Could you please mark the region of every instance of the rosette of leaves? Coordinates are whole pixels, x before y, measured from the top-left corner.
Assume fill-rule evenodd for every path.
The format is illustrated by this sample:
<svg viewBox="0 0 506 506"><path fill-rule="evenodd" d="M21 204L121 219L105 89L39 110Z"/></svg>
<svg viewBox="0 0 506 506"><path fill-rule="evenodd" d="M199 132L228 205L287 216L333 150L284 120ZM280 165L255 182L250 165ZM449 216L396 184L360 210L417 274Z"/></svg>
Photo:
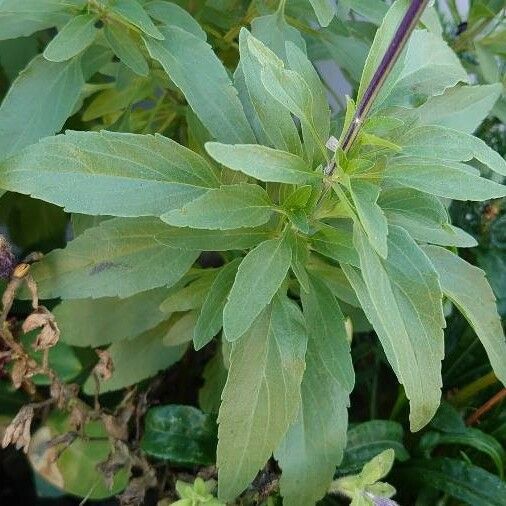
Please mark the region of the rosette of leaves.
<svg viewBox="0 0 506 506"><path fill-rule="evenodd" d="M62 298L54 313L65 342L80 346L107 346L115 368L110 380L100 382L101 392L121 389L146 379L177 362L191 345L199 351L216 338L222 343L205 372L206 382L201 398L204 409L218 412L218 500L231 501L245 490L273 454L281 468L280 490L286 504L312 505L327 492L346 444L347 410L354 379L346 317L362 311L375 329L388 359L409 400L411 429L417 431L429 422L440 404L445 297L463 313L478 334L499 380L506 383L506 345L493 294L483 272L458 256L455 249L474 246L474 239L450 223L445 199L478 201L506 196L505 186L479 175L482 164L499 176L506 176L506 161L472 134L501 95L501 84L472 85L457 56L428 23L418 26L365 116L355 114L409 4L404 0L395 1L378 29L363 68L356 101L349 99L340 128L332 127L327 96L300 33L286 22L283 1L276 13L258 17L238 34L239 61L232 78L208 43L201 27L188 13L169 1L66 2L64 19L49 22L61 30L13 84L0 109L2 127L0 188L55 203L73 214L74 237L63 250L54 250L32 269L42 298ZM84 123L101 117L108 131L70 131L54 136L92 88L99 93L83 112ZM207 269L199 262L202 252L218 252L221 266ZM115 93L108 82L89 82L97 73L114 79ZM356 132L352 143L341 149L351 126ZM41 28L26 22L16 36ZM92 377L83 389L91 395L95 387ZM131 107L148 98L147 110ZM318 16L321 21L329 19L325 9ZM328 144L331 134L341 138Z"/></svg>

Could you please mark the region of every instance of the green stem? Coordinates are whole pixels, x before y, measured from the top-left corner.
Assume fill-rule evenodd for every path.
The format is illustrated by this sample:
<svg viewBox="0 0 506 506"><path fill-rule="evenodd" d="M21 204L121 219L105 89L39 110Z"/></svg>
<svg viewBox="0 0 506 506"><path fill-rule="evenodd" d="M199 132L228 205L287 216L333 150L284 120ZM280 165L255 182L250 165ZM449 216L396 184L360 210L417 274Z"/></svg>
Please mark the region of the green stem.
<svg viewBox="0 0 506 506"><path fill-rule="evenodd" d="M498 383L498 379L492 371L467 385L460 390L452 397L448 399L450 403L456 406L464 406L474 397L479 393L489 387Z"/></svg>

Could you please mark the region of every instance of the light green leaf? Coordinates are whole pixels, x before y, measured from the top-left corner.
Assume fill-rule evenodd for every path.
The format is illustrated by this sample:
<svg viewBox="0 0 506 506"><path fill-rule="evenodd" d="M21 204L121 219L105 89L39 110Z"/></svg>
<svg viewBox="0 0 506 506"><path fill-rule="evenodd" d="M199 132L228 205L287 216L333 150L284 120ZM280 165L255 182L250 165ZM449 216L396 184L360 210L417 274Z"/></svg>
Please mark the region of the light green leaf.
<svg viewBox="0 0 506 506"><path fill-rule="evenodd" d="M25 70L21 72L11 86L0 107L0 156L2 160L44 137L60 131L67 119L72 113L77 102L84 84L84 80L79 59L63 63L53 63L46 60L40 55L33 59ZM3 187L3 175L0 175L0 187Z"/></svg>
<svg viewBox="0 0 506 506"><path fill-rule="evenodd" d="M68 211L94 215L101 214L121 216L158 216L171 209L177 208L203 194L206 190L218 184L216 177L207 162L197 154L169 139L159 135L154 136L111 132L70 132L63 135L47 138L5 162L0 173L0 187L10 190L28 194L65 207Z"/></svg>
<svg viewBox="0 0 506 506"><path fill-rule="evenodd" d="M175 3L169 2L162 0L149 1L149 2L143 6L150 16L165 25L169 26L171 25L179 27L205 41L207 37L205 32L201 27L197 20L187 11Z"/></svg>
<svg viewBox="0 0 506 506"><path fill-rule="evenodd" d="M68 344L81 347L87 346L96 347L124 339L131 338L157 325L168 316L159 309L160 304L167 294L167 289L160 288L136 294L123 300L115 297L108 298L65 300L53 310L61 332L61 340Z"/></svg>
<svg viewBox="0 0 506 506"><path fill-rule="evenodd" d="M289 430L276 453L276 457L282 469L280 488L285 504L305 506L314 504L326 494L335 472L336 467L341 461L346 443L346 433L348 421L347 408L349 404L349 396L354 384L354 372L342 313L333 295L323 282L311 276L308 294L302 292L302 300L309 337L306 358L306 366L301 387L302 403L296 420Z"/></svg>
<svg viewBox="0 0 506 506"><path fill-rule="evenodd" d="M353 245L353 237L352 224L351 220L335 220L331 225L320 223L318 232L311 236L310 244L311 248L323 255L333 259L341 263L347 263L353 265L358 266L358 258L357 253Z"/></svg>
<svg viewBox="0 0 506 506"><path fill-rule="evenodd" d="M258 77L261 72L261 64L251 52L248 45L248 41L251 36L246 29L242 28L239 36L240 58L240 64L237 72L242 72L245 90L244 96L240 94L241 99L248 115L247 103L250 107L250 121L256 132L258 140L267 145L296 154L302 154L302 146L296 126L291 115L263 86ZM236 74L236 81L241 79Z"/></svg>
<svg viewBox="0 0 506 506"><path fill-rule="evenodd" d="M191 279L189 283L182 287L177 285L170 290L170 295L160 304L160 310L167 314L175 312L183 312L199 308L202 306L208 291L214 280L216 273L214 269L202 269L195 277L197 279ZM185 280L182 280L181 286Z"/></svg>
<svg viewBox="0 0 506 506"><path fill-rule="evenodd" d="M389 77L384 89L380 92L374 106L375 110L396 105L412 107L432 96L442 94L445 90L454 86L460 82L467 83L469 78L457 55L452 51L441 37L425 30L414 30L406 47L405 53L394 72L394 76Z"/></svg>
<svg viewBox="0 0 506 506"><path fill-rule="evenodd" d="M469 161L475 158L494 172L506 176L506 162L502 156L486 144L483 140L460 131L439 126L421 126L409 130L396 142L401 146L404 154L418 157L454 161Z"/></svg>
<svg viewBox="0 0 506 506"><path fill-rule="evenodd" d="M381 0L343 0L343 3L365 18L369 21L377 25L381 25L383 19L388 10L388 6Z"/></svg>
<svg viewBox="0 0 506 506"><path fill-rule="evenodd" d="M387 220L381 208L378 206L377 201L380 194L380 187L371 182L359 179L350 179L350 193L356 208L357 214L371 244L378 254L383 258L387 258L387 239L388 229Z"/></svg>
<svg viewBox="0 0 506 506"><path fill-rule="evenodd" d="M397 0L392 5L386 14L381 25L376 32L374 40L368 55L363 69L356 101L357 104L362 99L366 89L369 84L385 53L401 20L407 9L408 5L408 0ZM402 61L402 56L390 74L389 81L395 79L399 72ZM387 89L392 89L386 82Z"/></svg>
<svg viewBox="0 0 506 506"><path fill-rule="evenodd" d="M64 0L2 0L0 3L0 40L13 39L24 36L28 36L35 32L63 24L70 18L69 14L65 8L70 7L74 5L79 8L84 6L86 0L72 0L71 2Z"/></svg>
<svg viewBox="0 0 506 506"><path fill-rule="evenodd" d="M202 374L202 376L204 383L199 391L198 400L199 405L204 412L211 413L218 413L221 402L221 394L226 382L228 372L224 364L223 355L220 347L215 354L207 363Z"/></svg>
<svg viewBox="0 0 506 506"><path fill-rule="evenodd" d="M506 187L493 181L481 177L476 169L461 163L401 156L390 161L384 173L385 180L402 186L409 187L431 194L458 200L466 200L479 201L506 196Z"/></svg>
<svg viewBox="0 0 506 506"><path fill-rule="evenodd" d="M247 227L254 227L265 223L271 218L273 205L264 189L257 185L244 183L234 185L222 186L218 188L209 190L202 196L182 206L161 216L162 220L171 225L179 227L187 227L217 230L216 229L226 230Z"/></svg>
<svg viewBox="0 0 506 506"><path fill-rule="evenodd" d="M71 19L58 33L47 46L43 54L46 59L53 62L63 62L79 54L92 44L99 30L94 26L98 18L92 14L82 14Z"/></svg>
<svg viewBox="0 0 506 506"><path fill-rule="evenodd" d="M136 0L115 0L112 6L112 12L118 14L134 26L138 28L143 32L153 38L159 40L163 40L164 36L154 24L140 3Z"/></svg>
<svg viewBox="0 0 506 506"><path fill-rule="evenodd" d="M244 144L228 145L217 143L207 142L206 149L210 156L223 165L233 170L240 171L250 176L263 181L278 182L290 184L304 184L312 180L321 179L321 175L310 171L308 164L299 156L286 152L259 145L250 145Z"/></svg>
<svg viewBox="0 0 506 506"><path fill-rule="evenodd" d="M168 368L181 359L185 352L187 346L185 344L177 346L165 346L162 341L163 337L170 328L171 322L166 321L154 328L130 340L125 340L114 343L107 350L111 357L114 368L111 378L105 380L99 379L100 394L115 391L137 383L156 374L160 371ZM91 395L95 393L95 380L90 375L83 387L84 394Z"/></svg>
<svg viewBox="0 0 506 506"><path fill-rule="evenodd" d="M198 315L198 311L189 311L177 319L173 317L171 320L172 325L165 335L163 337L163 345L172 347L190 342L193 338L193 334Z"/></svg>
<svg viewBox="0 0 506 506"><path fill-rule="evenodd" d="M227 301L227 297L234 283L238 266L242 260L238 258L227 264L220 270L208 292L199 315L195 326L193 338L194 342L194 346L197 351L201 349L212 340L212 339L221 329L223 322L223 310Z"/></svg>
<svg viewBox="0 0 506 506"><path fill-rule="evenodd" d="M280 3L276 12L272 14L263 16L255 17L251 23L251 30L253 37L257 39L267 46L272 51L283 61L288 64L286 52L286 43L290 42L296 45L304 52L306 52L306 43L299 30L287 23L284 13L284 4Z"/></svg>
<svg viewBox="0 0 506 506"><path fill-rule="evenodd" d="M242 339L233 345L228 378L222 396L222 402L218 419L219 423L217 459L219 488L219 498L225 501L231 501L246 488L277 447L296 416L300 403L300 387L304 370L304 359L307 343L307 336L303 317L297 306L285 296L277 296L269 306L262 312Z"/></svg>
<svg viewBox="0 0 506 506"><path fill-rule="evenodd" d="M447 250L436 246L428 246L424 249L438 273L443 291L470 323L484 347L496 375L502 383L506 385L506 342L500 319L497 312L494 294L482 270L469 264L464 260Z"/></svg>
<svg viewBox="0 0 506 506"><path fill-rule="evenodd" d="M410 424L413 431L419 430L429 422L439 406L441 393L441 362L444 352L443 328L445 324L442 305L442 294L437 275L428 258L403 229L391 225L389 230L388 243L389 256L383 262L371 247L362 231L356 226L354 233L355 242L360 258L361 276L351 267L343 264L342 268L356 292L363 309L378 335L386 355L399 381L403 384L410 403Z"/></svg>
<svg viewBox="0 0 506 506"><path fill-rule="evenodd" d="M145 58L129 30L125 29L125 27L120 25L109 23L104 27L104 34L106 39L115 55L128 67L134 72L141 76L147 76L149 72L148 64Z"/></svg>
<svg viewBox="0 0 506 506"><path fill-rule="evenodd" d="M243 228L226 230L212 230L172 227L167 226L155 237L160 243L171 247L185 250L214 251L240 250L250 248L271 237L267 228L251 228L247 229Z"/></svg>
<svg viewBox="0 0 506 506"><path fill-rule="evenodd" d="M308 292L310 287L308 274L306 267L309 262L309 250L307 242L300 235L293 233L288 237L291 242L292 258L291 268L303 290Z"/></svg>
<svg viewBox="0 0 506 506"><path fill-rule="evenodd" d="M309 155L313 153L313 144L316 148L320 159L325 159L327 152L325 145L327 138L322 134L327 121L319 121L329 112L326 104L326 111L316 110L310 86L300 73L290 70L286 70L282 61L269 48L253 37L249 37L248 46L251 52L262 65L261 80L266 90L281 104L289 111L299 118L303 124L304 140L310 148ZM298 51L295 45L287 43L287 48L292 48L292 52Z"/></svg>
<svg viewBox="0 0 506 506"><path fill-rule="evenodd" d="M442 95L431 98L415 111L419 123L426 125L438 125L458 130L467 133L471 133L475 131L491 110L499 98L502 92L502 85L499 83L489 85L467 86L456 87L448 90Z"/></svg>
<svg viewBox="0 0 506 506"><path fill-rule="evenodd" d="M159 61L171 79L181 90L191 107L204 125L218 141L228 143L255 143L255 138L246 118L240 102L223 65L211 48L205 41L177 27L171 26L160 28L166 40L162 42L149 39L144 40L151 57Z"/></svg>
<svg viewBox="0 0 506 506"><path fill-rule="evenodd" d="M240 264L236 277L223 312L223 326L226 339L232 342L240 338L250 327L259 314L270 302L280 287L286 276L291 263L291 250L289 241L285 235L275 239L265 241L249 252Z"/></svg>
<svg viewBox="0 0 506 506"><path fill-rule="evenodd" d="M126 297L153 288L174 284L187 272L200 253L175 249L161 244L156 238L157 234L164 229L164 225L161 221L151 218L139 218L137 219L112 219L102 222L98 227L89 229L72 241L62 250L54 250L41 261L33 266L31 271L38 285L41 298L54 298L59 297L72 299L108 297L113 296Z"/></svg>
<svg viewBox="0 0 506 506"><path fill-rule="evenodd" d="M332 20L336 13L336 4L331 0L309 0L314 10L319 22L322 27L327 27Z"/></svg>
<svg viewBox="0 0 506 506"><path fill-rule="evenodd" d="M448 213L439 198L410 188L393 188L382 191L379 201L380 206L385 210L389 223L400 226L406 230L415 240L419 241L448 246L465 247L472 247L478 245L474 237L449 223Z"/></svg>

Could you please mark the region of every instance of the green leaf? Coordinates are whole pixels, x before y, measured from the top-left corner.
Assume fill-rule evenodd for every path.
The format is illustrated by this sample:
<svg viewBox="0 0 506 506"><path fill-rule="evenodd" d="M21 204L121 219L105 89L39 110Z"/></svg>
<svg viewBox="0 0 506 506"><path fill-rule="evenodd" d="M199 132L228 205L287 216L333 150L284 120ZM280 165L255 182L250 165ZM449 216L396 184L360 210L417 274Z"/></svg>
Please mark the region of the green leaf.
<svg viewBox="0 0 506 506"><path fill-rule="evenodd" d="M169 461L173 465L188 467L200 465L209 466L215 462L217 435L216 420L211 416L203 413L199 410L191 406L177 405L168 405L151 408L146 415L144 432L141 442L141 447L144 452L153 457Z"/></svg>
<svg viewBox="0 0 506 506"><path fill-rule="evenodd" d="M71 19L58 33L47 46L43 54L46 59L53 62L63 62L79 54L92 44L97 34L98 30L95 26L98 18L92 14L82 14Z"/></svg>
<svg viewBox="0 0 506 506"><path fill-rule="evenodd" d="M449 246L466 247L472 247L478 245L474 237L449 223L448 214L445 207L437 197L408 188L395 188L382 191L378 202L386 213L389 223L402 227L417 241Z"/></svg>
<svg viewBox="0 0 506 506"><path fill-rule="evenodd" d="M191 281L183 287L177 286L172 288L167 298L161 303L160 308L164 313L183 312L201 307L212 284L215 278L215 271L212 269L203 269L198 274L196 279Z"/></svg>
<svg viewBox="0 0 506 506"><path fill-rule="evenodd" d="M304 370L304 356L306 351L307 339L303 316L297 306L285 296L277 296L269 306L262 312L242 339L233 345L228 378L222 396L222 402L218 419L219 423L217 459L219 488L219 498L230 502L246 488L277 447L296 415L300 404L300 387Z"/></svg>
<svg viewBox="0 0 506 506"><path fill-rule="evenodd" d="M377 25L381 25L383 19L388 10L388 8L382 0L344 0L343 2L357 13L364 17L369 21Z"/></svg>
<svg viewBox="0 0 506 506"><path fill-rule="evenodd" d="M405 461L410 457L403 444L404 432L402 426L396 422L385 420L373 420L353 426L349 429L347 435L347 445L339 471L347 474L355 472L359 470L376 455L389 448L394 449L396 458L400 461Z"/></svg>
<svg viewBox="0 0 506 506"><path fill-rule="evenodd" d="M456 306L469 322L483 345L496 375L502 383L506 385L506 342L499 315L497 313L494 294L486 279L485 274L482 270L469 264L464 260L447 250L436 246L428 246L424 249L438 273L442 289L445 294Z"/></svg>
<svg viewBox="0 0 506 506"><path fill-rule="evenodd" d="M442 95L431 98L415 111L419 123L426 125L438 125L468 133L474 132L488 114L502 93L502 85L499 83L490 85L468 86L456 87L448 90Z"/></svg>
<svg viewBox="0 0 506 506"><path fill-rule="evenodd" d="M326 27L329 25L336 13L336 7L335 3L331 0L309 0L314 10L319 22L321 26Z"/></svg>
<svg viewBox="0 0 506 506"><path fill-rule="evenodd" d="M350 192L361 224L371 244L378 254L383 258L387 258L387 242L388 226L386 217L381 208L378 206L377 201L380 194L380 188L376 184L360 179L350 179Z"/></svg>
<svg viewBox="0 0 506 506"><path fill-rule="evenodd" d="M346 443L346 433L348 420L347 409L349 405L349 397L354 385L354 374L344 321L344 317L333 295L323 282L311 276L308 294L302 292L302 300L305 318L309 336L306 357L306 366L301 387L302 403L296 420L290 428L276 453L276 457L282 469L280 484L280 490L286 504L305 506L314 504L326 494L335 472L336 467L341 461Z"/></svg>
<svg viewBox="0 0 506 506"><path fill-rule="evenodd" d="M290 113L276 100L267 91L258 78L261 72L261 64L249 48L249 40L251 36L246 29L242 28L239 36L240 58L240 64L236 73L236 84L244 78L244 94L239 87L241 101L259 140L263 144L272 146L278 149L300 155L302 151L301 143L296 126ZM259 19L255 18L254 23Z"/></svg>
<svg viewBox="0 0 506 506"><path fill-rule="evenodd" d="M311 237L310 245L312 249L323 255L333 259L341 263L345 263L357 266L359 264L357 253L353 245L353 233L351 220L335 220L331 225L320 223L318 232Z"/></svg>
<svg viewBox="0 0 506 506"><path fill-rule="evenodd" d="M185 250L216 251L241 250L250 248L269 238L269 231L265 228L244 228L225 230L212 230L185 228L166 226L156 237L160 243L171 247Z"/></svg>
<svg viewBox="0 0 506 506"><path fill-rule="evenodd" d="M389 45L398 26L408 7L408 0L397 0L392 5L386 14L381 25L376 32L373 43L368 55L363 69L356 101L358 104L363 97L364 93L381 61ZM390 74L390 81L398 75L400 65L402 62L402 57Z"/></svg>
<svg viewBox="0 0 506 506"><path fill-rule="evenodd" d="M304 184L314 180L323 178L320 174L314 173L305 161L297 155L259 145L227 145L218 143L208 142L205 147L211 157L221 164L233 170L240 171L261 181L278 182L290 184Z"/></svg>
<svg viewBox="0 0 506 506"><path fill-rule="evenodd" d="M163 344L166 346L175 346L192 341L195 326L198 316L198 312L194 310L186 313L181 316L178 315L171 318L172 325L163 338Z"/></svg>
<svg viewBox="0 0 506 506"><path fill-rule="evenodd" d="M221 395L226 382L228 372L225 366L223 356L222 345L205 366L202 376L204 381L203 385L199 391L199 405L205 413L218 413L221 402Z"/></svg>
<svg viewBox="0 0 506 506"><path fill-rule="evenodd" d="M134 72L141 76L147 76L149 72L149 67L147 62L131 33L123 26L110 23L104 27L104 34L107 41L115 55L128 67Z"/></svg>
<svg viewBox="0 0 506 506"><path fill-rule="evenodd" d="M249 252L244 258L240 265L233 285L223 312L223 327L226 340L233 342L240 338L250 327L258 316L271 301L283 282L288 272L291 262L291 249L286 234L276 239L265 241Z"/></svg>
<svg viewBox="0 0 506 506"><path fill-rule="evenodd" d="M377 110L395 105L412 107L432 96L441 95L445 90L454 86L461 82L468 83L469 77L458 57L440 36L423 30L415 30L411 36L405 50L405 54L397 66L393 76L389 77L385 86L379 94L373 109Z"/></svg>
<svg viewBox="0 0 506 506"><path fill-rule="evenodd" d="M28 194L65 207L67 211L94 215L101 214L124 216L158 216L171 209L177 208L204 193L207 189L217 185L216 177L207 162L197 154L169 139L159 135L154 136L111 132L70 132L63 135L47 138L6 161L0 173L0 187L10 190Z"/></svg>
<svg viewBox="0 0 506 506"><path fill-rule="evenodd" d="M181 207L162 215L162 220L171 225L179 227L186 227L208 229L218 229L225 230L243 227L254 227L266 223L271 218L273 205L264 189L257 185L244 183L233 185L223 186L219 188L208 190L205 194Z"/></svg>
<svg viewBox="0 0 506 506"><path fill-rule="evenodd" d="M211 341L214 336L220 331L223 323L223 311L230 291L233 285L241 259L238 258L227 264L220 270L208 292L203 304L194 329L194 347L198 351Z"/></svg>
<svg viewBox="0 0 506 506"><path fill-rule="evenodd" d="M153 1L149 1L144 7L150 16L160 22L164 25L169 26L173 25L179 27L205 41L206 39L206 33L201 27L197 20L183 8L176 4L171 2L167 2L163 0L155 0Z"/></svg>
<svg viewBox="0 0 506 506"><path fill-rule="evenodd" d="M486 506L503 506L506 495L506 485L502 479L476 466L464 461L446 458L434 458L430 459L414 459L396 471L396 475L404 484L411 485L429 487L440 491L471 506L475 505Z"/></svg>
<svg viewBox="0 0 506 506"><path fill-rule="evenodd" d="M74 0L70 2L63 0L2 0L0 7L0 40L13 39L20 37L32 35L32 33L56 26L66 22L69 18L69 13L65 12L65 8L74 5L77 7L83 7L86 0Z"/></svg>
<svg viewBox="0 0 506 506"><path fill-rule="evenodd" d="M491 170L506 177L506 161L502 156L487 145L483 140L460 131L438 126L423 126L411 129L396 142L402 146L403 153L410 156L453 161L470 161L474 158L484 164Z"/></svg>
<svg viewBox="0 0 506 506"><path fill-rule="evenodd" d="M156 327L141 334L132 339L119 341L112 344L108 349L114 368L111 378L106 380L99 378L99 386L101 394L122 389L156 375L159 371L167 369L180 360L186 351L186 344L175 346L165 346L162 341L165 334L169 331L172 324L170 321L164 321ZM90 376L82 387L85 394L90 395L95 393L96 386L94 378Z"/></svg>
<svg viewBox="0 0 506 506"><path fill-rule="evenodd" d="M166 40L162 42L149 39L144 40L151 57L159 61L171 79L185 96L189 104L204 125L218 141L228 143L255 143L254 135L249 125L237 95L237 91L233 87L224 67L211 48L205 41L177 27L171 26L160 28Z"/></svg>
<svg viewBox="0 0 506 506"><path fill-rule="evenodd" d="M115 0L112 6L111 12L118 14L123 18L146 34L158 40L163 40L164 36L154 24L140 3L136 0Z"/></svg>
<svg viewBox="0 0 506 506"><path fill-rule="evenodd" d="M67 434L73 430L69 418L60 412L54 411L40 429L33 435L28 457L34 470L47 481L56 488L72 495L93 500L105 499L120 493L127 486L130 474L130 464L128 459L125 466L114 473L112 487L108 486L103 475L98 469L98 465L106 460L114 449L113 443L108 439L106 430L102 421L93 421L86 423L83 429L84 438L79 437L66 447L59 446L55 447L47 443L58 437Z"/></svg>
<svg viewBox="0 0 506 506"><path fill-rule="evenodd" d="M286 70L282 61L269 48L253 37L249 37L248 46L251 52L262 65L261 80L266 90L282 105L301 120L303 127L304 140L310 150L308 154L312 163L312 154L317 150L320 159L325 159L328 154L324 144L327 140L325 133L326 129L326 121L320 120L328 115L328 104L325 111L319 109L311 91L310 85L301 74L292 70ZM294 44L286 43L293 53L293 59L299 61L301 51Z"/></svg>
<svg viewBox="0 0 506 506"><path fill-rule="evenodd" d="M31 271L38 285L41 298L54 298L58 297L74 299L108 297L117 296L122 298L156 287L173 285L186 273L200 253L175 249L162 245L155 237L165 226L158 219L148 218L137 219L112 219L104 221L97 227L89 229L68 244L64 250L54 250L41 261L33 266Z"/></svg>
<svg viewBox="0 0 506 506"><path fill-rule="evenodd" d="M428 193L457 200L468 200L479 201L506 196L506 186L481 177L476 169L461 163L408 157L404 156L392 159L389 163L384 173L385 180L399 185L413 188Z"/></svg>
<svg viewBox="0 0 506 506"><path fill-rule="evenodd" d="M464 431L456 433L442 433L433 431L425 433L420 441L419 446L427 458L431 458L431 453L436 447L444 445L463 445L471 447L489 456L495 465L499 475L502 478L504 474L504 462L506 454L502 446L495 438L488 434L477 429L466 427Z"/></svg>
<svg viewBox="0 0 506 506"><path fill-rule="evenodd" d="M343 265L343 270L355 290L363 309L378 335L388 360L399 380L404 386L411 407L410 418L411 429L416 432L429 422L439 406L441 393L441 361L444 355L443 328L445 324L442 305L442 294L437 274L428 258L403 229L391 225L388 238L388 258L383 261L378 257L359 228L355 226L354 239L360 258L361 277L353 268Z"/></svg>
<svg viewBox="0 0 506 506"><path fill-rule="evenodd" d="M49 62L40 55L31 61L27 68L21 73L11 86L0 107L0 156L2 160L44 137L60 131L68 117L71 115L78 100L84 83L83 73L79 59L63 63L55 63ZM3 187L3 175L0 175L0 187Z"/></svg>
<svg viewBox="0 0 506 506"><path fill-rule="evenodd" d="M168 292L164 287L137 294L124 300L114 297L95 299L86 299L66 300L57 306L53 311L61 332L61 340L68 344L81 347L87 346L96 347L124 339L129 339L157 325L168 316L158 308Z"/></svg>

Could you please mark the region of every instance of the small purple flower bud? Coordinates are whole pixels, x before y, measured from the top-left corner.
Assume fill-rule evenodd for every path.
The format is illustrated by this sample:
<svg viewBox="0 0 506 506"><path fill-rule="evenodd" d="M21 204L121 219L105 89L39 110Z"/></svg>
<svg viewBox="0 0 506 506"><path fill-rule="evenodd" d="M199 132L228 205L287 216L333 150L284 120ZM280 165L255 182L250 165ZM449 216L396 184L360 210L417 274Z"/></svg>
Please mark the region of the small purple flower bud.
<svg viewBox="0 0 506 506"><path fill-rule="evenodd" d="M0 279L8 279L11 275L15 266L15 258L13 254L10 246L8 242L4 236L0 235Z"/></svg>

